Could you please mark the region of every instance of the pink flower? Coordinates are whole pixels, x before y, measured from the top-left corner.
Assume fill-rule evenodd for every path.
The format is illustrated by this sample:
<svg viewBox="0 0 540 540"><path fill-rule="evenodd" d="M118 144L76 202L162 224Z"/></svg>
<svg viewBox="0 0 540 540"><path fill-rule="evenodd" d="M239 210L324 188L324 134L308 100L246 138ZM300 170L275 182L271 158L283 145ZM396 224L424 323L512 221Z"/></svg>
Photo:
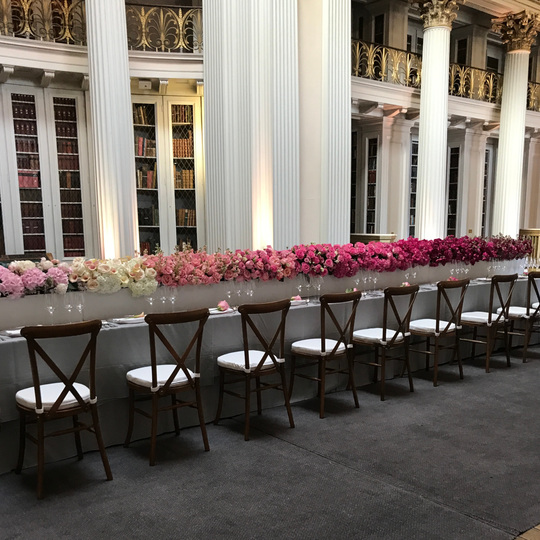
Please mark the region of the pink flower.
<svg viewBox="0 0 540 540"><path fill-rule="evenodd" d="M218 302L217 309L220 311L226 311L230 309L229 305L225 300Z"/></svg>

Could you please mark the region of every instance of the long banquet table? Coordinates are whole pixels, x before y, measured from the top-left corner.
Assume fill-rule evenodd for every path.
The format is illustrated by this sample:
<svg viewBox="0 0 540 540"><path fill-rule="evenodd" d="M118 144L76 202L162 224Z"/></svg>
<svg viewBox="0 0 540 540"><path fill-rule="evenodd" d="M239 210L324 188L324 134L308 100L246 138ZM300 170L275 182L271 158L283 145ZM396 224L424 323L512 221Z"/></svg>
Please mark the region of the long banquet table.
<svg viewBox="0 0 540 540"><path fill-rule="evenodd" d="M133 325L105 324L98 338L96 383L100 416L106 445L122 444L127 424L127 387L124 374L129 370L149 363L148 326L144 323ZM0 337L0 474L10 470L15 466L18 441L18 417L14 397L17 390L32 385L25 339L4 336ZM238 312L210 315L204 331L201 368L201 380L205 419L212 422L216 409L218 372L216 361L218 355L242 348L240 317ZM320 324L319 305L311 303L292 307L288 316L286 328L286 351L290 350L291 343L296 340L318 336ZM382 325L382 294L375 296L363 297L358 309L355 328ZM436 293L434 286L423 285L415 303L413 318L434 316ZM489 285L484 282L476 281L471 283L465 301L465 310L487 309ZM46 461L52 461L75 455L75 446L68 436L49 440L46 450ZM316 384L301 380L295 382L293 402L316 396ZM225 396L223 416L242 413L243 404L240 400ZM150 428L148 420L138 416L135 423L134 439L149 437ZM263 407L282 405L282 395L278 392L264 392ZM357 385L369 384L370 380L367 366L358 366L355 372ZM526 281L519 281L515 290L513 303L525 303ZM346 380L341 376L332 378L327 383L327 392L345 388ZM182 426L197 425L195 411L189 410L181 418ZM162 414L159 432L173 431L170 416ZM32 446L28 444L25 467L35 464L35 453ZM84 450L95 449L94 440L89 436L83 439ZM57 351L60 358L66 358L73 347L64 345ZM413 369L423 364L424 358L412 357ZM388 376L393 377L392 366L388 366ZM396 376L401 370L400 363L396 368ZM284 410L283 423L288 424ZM177 338L182 342L182 335Z"/></svg>

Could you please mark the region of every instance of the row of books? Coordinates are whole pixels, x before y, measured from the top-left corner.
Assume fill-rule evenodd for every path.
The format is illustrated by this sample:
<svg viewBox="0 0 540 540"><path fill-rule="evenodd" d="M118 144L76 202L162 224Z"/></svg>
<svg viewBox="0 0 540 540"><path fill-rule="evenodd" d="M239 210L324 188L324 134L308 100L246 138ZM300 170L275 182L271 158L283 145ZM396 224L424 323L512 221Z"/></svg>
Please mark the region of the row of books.
<svg viewBox="0 0 540 540"><path fill-rule="evenodd" d="M41 202L31 202L21 201L21 215L23 218L28 217L43 217L43 208Z"/></svg>
<svg viewBox="0 0 540 540"><path fill-rule="evenodd" d="M37 131L36 121L22 121L14 120L14 128L15 134L30 135L36 135Z"/></svg>
<svg viewBox="0 0 540 540"><path fill-rule="evenodd" d="M63 237L64 243L64 249L72 250L73 249L79 249L83 250L84 248L84 237L82 236L65 236Z"/></svg>
<svg viewBox="0 0 540 540"><path fill-rule="evenodd" d="M38 155L17 155L17 165L18 169L22 169L39 170L40 164Z"/></svg>
<svg viewBox="0 0 540 540"><path fill-rule="evenodd" d="M194 170L176 169L175 172L175 189L194 189Z"/></svg>
<svg viewBox="0 0 540 540"><path fill-rule="evenodd" d="M176 209L176 220L177 226L196 226L196 213L195 209Z"/></svg>
<svg viewBox="0 0 540 540"><path fill-rule="evenodd" d="M58 168L61 170L79 170L79 160L78 155L64 156L60 155L62 156L58 156Z"/></svg>
<svg viewBox="0 0 540 540"><path fill-rule="evenodd" d="M16 138L15 142L16 146L16 151L19 152L38 153L37 139L33 138Z"/></svg>
<svg viewBox="0 0 540 540"><path fill-rule="evenodd" d="M60 192L60 196L61 202L70 202L72 203L77 202L81 203L81 191L78 189L73 189L71 190L63 190Z"/></svg>
<svg viewBox="0 0 540 540"><path fill-rule="evenodd" d="M62 171L60 174L60 187L66 189L80 189L80 180L78 172L66 171Z"/></svg>
<svg viewBox="0 0 540 540"><path fill-rule="evenodd" d="M22 221L23 229L23 233L28 234L33 233L33 234L45 232L44 231L43 219L27 219Z"/></svg>
<svg viewBox="0 0 540 540"><path fill-rule="evenodd" d="M173 139L173 157L193 157L194 153L193 140L192 134L190 132L189 138Z"/></svg>
<svg viewBox="0 0 540 540"><path fill-rule="evenodd" d="M83 233L83 221L80 219L62 219L62 229L64 234L68 233Z"/></svg>
<svg viewBox="0 0 540 540"><path fill-rule="evenodd" d="M67 218L82 218L82 204L61 203L61 213L62 219Z"/></svg>
<svg viewBox="0 0 540 540"><path fill-rule="evenodd" d="M157 189L157 176L156 169L150 170L147 168L143 167L136 170L136 175L137 189Z"/></svg>
<svg viewBox="0 0 540 540"><path fill-rule="evenodd" d="M193 106L189 105L172 105L171 112L171 119L173 123L193 123Z"/></svg>
<svg viewBox="0 0 540 540"><path fill-rule="evenodd" d="M136 141L135 148L135 156L152 157L156 157L156 141L152 139L149 139L145 137L139 136Z"/></svg>
<svg viewBox="0 0 540 540"><path fill-rule="evenodd" d="M20 188L40 188L39 176L39 172L34 173L18 174L18 182Z"/></svg>
<svg viewBox="0 0 540 540"><path fill-rule="evenodd" d="M78 148L77 141L59 139L57 142L57 149L58 153L66 154L73 154L71 153L78 154Z"/></svg>
<svg viewBox="0 0 540 540"><path fill-rule="evenodd" d="M134 124L138 124L149 125L149 120L147 112L147 106L143 105L135 106L134 104L133 109L133 120Z"/></svg>
<svg viewBox="0 0 540 540"><path fill-rule="evenodd" d="M158 226L159 224L159 212L158 208L154 205L150 207L146 208L138 208L138 216L139 226L143 225L147 225Z"/></svg>
<svg viewBox="0 0 540 540"><path fill-rule="evenodd" d="M151 246L150 242L143 241L145 242L140 242L140 252L142 255L147 254L151 254Z"/></svg>
<svg viewBox="0 0 540 540"><path fill-rule="evenodd" d="M24 245L24 251L32 251L45 250L45 236L32 236L24 235L23 239Z"/></svg>

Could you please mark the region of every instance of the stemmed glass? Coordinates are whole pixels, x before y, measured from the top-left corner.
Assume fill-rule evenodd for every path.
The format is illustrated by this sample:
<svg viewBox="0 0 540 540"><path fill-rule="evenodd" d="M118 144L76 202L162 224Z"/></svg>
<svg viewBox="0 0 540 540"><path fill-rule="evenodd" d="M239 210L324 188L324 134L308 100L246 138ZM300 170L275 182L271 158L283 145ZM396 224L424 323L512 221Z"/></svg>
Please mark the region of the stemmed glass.
<svg viewBox="0 0 540 540"><path fill-rule="evenodd" d="M146 296L145 299L149 306L148 311L148 313L153 313L154 311L154 307L156 300L154 296L152 295L148 295L150 296Z"/></svg>
<svg viewBox="0 0 540 540"><path fill-rule="evenodd" d="M312 302L316 304L319 303L321 284L322 286L323 278L320 276L310 276L309 280L310 282L310 286L314 292L313 296L312 297Z"/></svg>
<svg viewBox="0 0 540 540"><path fill-rule="evenodd" d="M56 294L54 293L43 294L45 306L45 309L48 315L47 320L47 324L54 324L55 322L54 314L56 310Z"/></svg>
<svg viewBox="0 0 540 540"><path fill-rule="evenodd" d="M168 301L170 305L170 309L173 313L175 310L175 305L177 298L177 288L175 287L169 287L168 290Z"/></svg>

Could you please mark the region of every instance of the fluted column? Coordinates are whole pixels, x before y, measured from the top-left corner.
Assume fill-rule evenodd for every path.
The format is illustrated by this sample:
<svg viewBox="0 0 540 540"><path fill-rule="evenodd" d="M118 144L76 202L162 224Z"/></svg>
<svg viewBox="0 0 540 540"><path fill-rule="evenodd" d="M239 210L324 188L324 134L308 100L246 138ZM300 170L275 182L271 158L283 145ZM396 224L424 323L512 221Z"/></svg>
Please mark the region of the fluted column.
<svg viewBox="0 0 540 540"><path fill-rule="evenodd" d="M539 180L540 176L540 139L536 133L537 136L531 138L528 143L526 195L524 207L523 228L540 228L540 184Z"/></svg>
<svg viewBox="0 0 540 540"><path fill-rule="evenodd" d="M285 0L229 0L204 0L205 28L205 154L208 231L207 245L210 250L229 248L263 247L270 244L277 248L289 247L298 241L298 105L296 43L296 3Z"/></svg>
<svg viewBox="0 0 540 540"><path fill-rule="evenodd" d="M450 35L452 23L457 14L458 4L461 0L420 0L411 2L419 4L424 25L424 37L422 57L422 71L419 134L417 196L416 233L419 238L430 239L446 236L446 181L449 63Z"/></svg>
<svg viewBox="0 0 540 540"><path fill-rule="evenodd" d="M350 3L342 0L298 0L299 14L299 72L301 101L300 106L300 209L301 216L300 237L303 242L321 242L344 243L350 240L350 172L351 142L350 79L351 75L350 58Z"/></svg>
<svg viewBox="0 0 540 540"><path fill-rule="evenodd" d="M519 232L525 127L525 121L527 102L528 66L531 46L540 27L540 17L524 11L518 14L513 14L494 20L494 29L500 32L507 47L504 74L504 83L501 107L497 167L493 208L492 233L517 236Z"/></svg>
<svg viewBox="0 0 540 540"><path fill-rule="evenodd" d="M131 255L138 249L137 211L132 117L125 6L124 0L93 0L86 3L88 52L93 154L95 162L97 209L102 257L110 258Z"/></svg>

